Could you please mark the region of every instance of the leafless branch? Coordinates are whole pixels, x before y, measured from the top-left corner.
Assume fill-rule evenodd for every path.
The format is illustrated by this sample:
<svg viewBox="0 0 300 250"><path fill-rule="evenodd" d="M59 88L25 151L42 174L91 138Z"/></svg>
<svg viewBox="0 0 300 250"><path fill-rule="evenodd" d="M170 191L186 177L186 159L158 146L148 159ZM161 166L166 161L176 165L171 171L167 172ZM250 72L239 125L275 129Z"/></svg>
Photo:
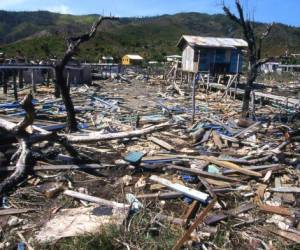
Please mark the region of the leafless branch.
<svg viewBox="0 0 300 250"><path fill-rule="evenodd" d="M96 32L98 28L102 23L103 21L108 20L114 20L118 18L114 17L103 17L101 16L92 26L89 32L80 36L76 37L72 37L68 39L67 40L68 47L64 57L62 60L61 65L65 66L81 44L88 41L95 36Z"/></svg>
<svg viewBox="0 0 300 250"><path fill-rule="evenodd" d="M262 33L259 39L259 44L257 52L257 58L260 59L261 57L262 43L265 38L269 36L270 33L272 28L273 28L273 23L269 25L268 25L265 32Z"/></svg>

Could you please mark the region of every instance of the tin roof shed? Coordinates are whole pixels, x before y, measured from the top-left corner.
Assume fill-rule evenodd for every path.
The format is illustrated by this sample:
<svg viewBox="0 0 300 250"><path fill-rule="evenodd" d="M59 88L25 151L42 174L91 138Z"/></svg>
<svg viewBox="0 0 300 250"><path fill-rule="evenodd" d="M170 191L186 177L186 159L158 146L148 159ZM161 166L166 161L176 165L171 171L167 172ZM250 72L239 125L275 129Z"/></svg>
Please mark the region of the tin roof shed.
<svg viewBox="0 0 300 250"><path fill-rule="evenodd" d="M207 37L196 36L183 35L179 41L177 45L181 50L186 43L190 45L190 46L194 46L216 48L246 48L248 47L248 43L242 39L230 38Z"/></svg>

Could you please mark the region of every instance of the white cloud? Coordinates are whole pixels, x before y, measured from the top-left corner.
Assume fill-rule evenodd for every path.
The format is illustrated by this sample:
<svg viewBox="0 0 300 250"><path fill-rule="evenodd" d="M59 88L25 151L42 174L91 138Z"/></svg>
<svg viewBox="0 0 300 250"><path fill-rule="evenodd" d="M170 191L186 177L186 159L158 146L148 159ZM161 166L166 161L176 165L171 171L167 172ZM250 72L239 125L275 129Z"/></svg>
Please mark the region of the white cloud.
<svg viewBox="0 0 300 250"><path fill-rule="evenodd" d="M62 5L51 6L45 9L52 12L54 12L64 14L71 14L71 11L70 7L66 6L68 5L60 4Z"/></svg>

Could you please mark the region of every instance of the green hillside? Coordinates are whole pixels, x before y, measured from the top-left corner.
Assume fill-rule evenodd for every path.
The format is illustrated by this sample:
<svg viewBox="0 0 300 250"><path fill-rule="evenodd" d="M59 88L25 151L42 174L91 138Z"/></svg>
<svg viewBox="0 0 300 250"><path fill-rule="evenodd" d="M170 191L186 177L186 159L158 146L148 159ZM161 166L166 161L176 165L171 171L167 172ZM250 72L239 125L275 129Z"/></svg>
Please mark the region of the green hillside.
<svg viewBox="0 0 300 250"><path fill-rule="evenodd" d="M168 54L178 53L176 44L182 34L209 36L232 37L242 37L241 30L223 15L210 15L198 13L179 13L181 14L141 18L122 18L112 23L106 23L97 34L95 39L82 46L78 54L81 59L91 61L97 61L100 56L105 55L110 55L119 58L126 53L138 53L150 60L151 59L159 60ZM64 38L87 31L89 27L97 17L96 15L77 16L52 13L44 11L32 12L12 12L0 11L0 50L4 51L10 56L14 56L19 48L28 58L44 58L48 54L61 56L65 48ZM281 24L276 24L269 38L265 43L265 48L264 53L268 55L278 55L283 53L287 50L294 53L300 52L300 28L293 27ZM257 32L261 32L265 29L263 24L257 23Z"/></svg>

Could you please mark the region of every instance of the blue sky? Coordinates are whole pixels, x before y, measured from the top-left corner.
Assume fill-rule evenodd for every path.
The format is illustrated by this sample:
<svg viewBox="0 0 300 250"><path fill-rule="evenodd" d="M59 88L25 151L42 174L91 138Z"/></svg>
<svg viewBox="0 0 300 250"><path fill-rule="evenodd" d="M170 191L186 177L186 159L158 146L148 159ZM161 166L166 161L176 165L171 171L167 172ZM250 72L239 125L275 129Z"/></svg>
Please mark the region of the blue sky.
<svg viewBox="0 0 300 250"><path fill-rule="evenodd" d="M55 12L75 14L103 14L107 15L111 14L117 16L144 16L166 14L171 14L181 12L190 12L192 11L212 14L217 13L222 13L222 9L220 3L223 0L49 0L0 0L0 9L9 10L47 10ZM257 21L266 22L279 22L300 27L300 20L299 16L300 8L300 0L242 0L251 16ZM224 0L231 7L235 0Z"/></svg>

